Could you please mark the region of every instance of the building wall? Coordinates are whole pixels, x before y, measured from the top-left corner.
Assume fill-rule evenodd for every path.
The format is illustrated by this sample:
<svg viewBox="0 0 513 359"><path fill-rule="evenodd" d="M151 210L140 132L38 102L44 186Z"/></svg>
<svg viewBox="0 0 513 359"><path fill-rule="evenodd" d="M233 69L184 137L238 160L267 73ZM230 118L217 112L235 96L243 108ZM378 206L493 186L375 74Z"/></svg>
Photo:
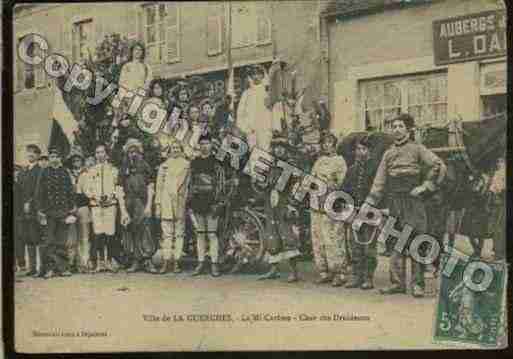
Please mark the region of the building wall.
<svg viewBox="0 0 513 359"><path fill-rule="evenodd" d="M319 50L319 1L286 0L278 2L259 1L254 3L262 13L269 16L273 24L273 36L276 40L275 50L272 43L263 45L232 49L232 60L235 67L250 64L272 61L274 53L284 61L296 64L299 86L306 86L318 77L316 74ZM50 52L59 52L71 59L71 35L72 23L89 18L93 19L95 43L99 43L105 35L116 32L133 38L141 36L141 13L138 12L142 3L67 3L69 4L24 6L15 12L14 34L18 37L27 32L36 32L44 36L50 44ZM227 68L226 44L223 43L222 52L210 57L207 52L207 18L213 14L221 15L223 36L227 24L225 4L221 2L180 2L180 61L172 63L152 64L154 76L164 78L174 78L185 75L223 70ZM19 148L26 142L39 137L43 145L49 136L51 109L53 102L53 88L49 80L45 85L36 89L24 90L15 93L15 138Z"/></svg>
<svg viewBox="0 0 513 359"><path fill-rule="evenodd" d="M479 63L474 61L446 66L435 66L433 56L433 35L432 24L435 20L496 9L497 5L487 0L448 0L446 1L434 1L428 4L399 9L391 9L381 13L330 21L328 26L329 56L329 95L335 130L345 132L363 129L364 123L360 109L358 84L360 80L392 76L396 76L435 71L448 71L448 117L460 115L467 120L474 120L479 117L480 109L479 84Z"/></svg>

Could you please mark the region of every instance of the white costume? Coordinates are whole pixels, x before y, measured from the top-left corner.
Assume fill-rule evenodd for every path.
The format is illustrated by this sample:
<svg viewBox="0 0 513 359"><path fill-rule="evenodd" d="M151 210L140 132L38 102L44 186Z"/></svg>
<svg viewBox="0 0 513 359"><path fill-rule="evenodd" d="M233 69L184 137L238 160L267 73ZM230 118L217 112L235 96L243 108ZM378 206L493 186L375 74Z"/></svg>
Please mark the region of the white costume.
<svg viewBox="0 0 513 359"><path fill-rule="evenodd" d="M268 95L265 86L267 79L264 79L261 83L257 85L250 82L250 87L242 94L237 111L237 124L240 130L246 134L249 147L252 148L256 146L263 150L269 151L272 138L273 129L280 130L280 123L273 123L273 116L271 111L265 105Z"/></svg>
<svg viewBox="0 0 513 359"><path fill-rule="evenodd" d="M134 93L138 89L142 88L147 90L151 81L153 77L152 72L150 66L142 62L135 61L131 61L124 64L121 70L119 81L119 86L129 91L134 91Z"/></svg>
<svg viewBox="0 0 513 359"><path fill-rule="evenodd" d="M114 235L115 229L117 210L117 202L123 200L124 195L122 190L118 183L118 169L106 162L97 164L89 170L85 187L84 192L90 200L91 213L93 228L95 234L100 234L104 233L108 235ZM106 198L105 204L100 203L102 197Z"/></svg>

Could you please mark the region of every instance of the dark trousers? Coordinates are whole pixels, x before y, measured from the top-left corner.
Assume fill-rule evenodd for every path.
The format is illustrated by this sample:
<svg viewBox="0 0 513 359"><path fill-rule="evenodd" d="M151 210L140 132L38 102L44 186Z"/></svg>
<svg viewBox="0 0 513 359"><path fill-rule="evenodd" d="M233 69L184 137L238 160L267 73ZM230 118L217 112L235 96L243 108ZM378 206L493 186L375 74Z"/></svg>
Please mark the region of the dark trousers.
<svg viewBox="0 0 513 359"><path fill-rule="evenodd" d="M69 225L65 223L63 219L48 217L47 220L47 242L46 247L44 250L44 259L43 259L45 271L49 270L53 270L59 273L61 273L68 270L68 256L66 244L68 236L68 231Z"/></svg>
<svg viewBox="0 0 513 359"><path fill-rule="evenodd" d="M41 226L37 218L31 217L27 218L22 218L21 223L22 228L20 230L21 237L21 241L20 256L22 251L24 257L24 247L26 244L28 255L29 265L31 270L35 270L37 263L37 257L36 246L41 245Z"/></svg>
<svg viewBox="0 0 513 359"><path fill-rule="evenodd" d="M369 227L368 225L364 225L358 233L356 238L353 230L349 226L348 230L351 248L351 254L352 274L357 277L364 280L367 279L373 279L378 262L377 261L377 239L372 237L373 233L373 227Z"/></svg>
<svg viewBox="0 0 513 359"><path fill-rule="evenodd" d="M99 234L94 236L91 247L91 260L94 264L98 260L102 261L115 259L119 262L120 251L121 253L121 247L119 239L115 235L111 236L104 234ZM105 249L107 250L107 254L105 256Z"/></svg>
<svg viewBox="0 0 513 359"><path fill-rule="evenodd" d="M17 218L16 220L15 218L14 229L15 252L16 258L16 264L21 267L26 267L25 252L25 239L23 233L22 234L23 228L23 219Z"/></svg>

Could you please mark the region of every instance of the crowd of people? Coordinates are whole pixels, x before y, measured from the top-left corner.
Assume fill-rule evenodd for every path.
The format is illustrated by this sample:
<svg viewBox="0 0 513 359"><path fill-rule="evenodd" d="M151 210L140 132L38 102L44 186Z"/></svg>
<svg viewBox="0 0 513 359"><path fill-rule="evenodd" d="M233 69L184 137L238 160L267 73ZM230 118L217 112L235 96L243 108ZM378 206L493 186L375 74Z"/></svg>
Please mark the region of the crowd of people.
<svg viewBox="0 0 513 359"><path fill-rule="evenodd" d="M169 116L162 129L152 136L150 149L145 146L145 135L137 126L137 117L127 114L127 103L114 113L108 140L94 143L92 153L85 153L77 146L66 156L59 149L51 147L44 157L37 143L26 146L27 167L15 166L14 198L16 270L35 277L71 276L75 274L126 271L131 274L142 270L157 274L182 272L184 248L190 237L187 228L189 219L196 247L196 266L191 275L197 276L209 272L215 277L222 275L219 221L226 206L227 197L223 184L230 167L214 158L216 146L228 133L244 136L250 147L272 151L275 158L298 164L290 154L291 143L285 135L287 124L282 121L277 126L272 117L276 115L265 98L268 90L262 83L266 74L263 68L256 66L250 75L250 87L242 96L236 116L208 97L193 102L186 86L167 94L163 82L151 80L151 72L143 62L144 48L135 46L131 60L122 69L120 82L129 89L146 88L160 105L168 110ZM447 172L444 162L427 148L413 141L411 135L415 123L411 115L403 114L393 119L391 128L396 142L384 155L376 172L370 167L371 145L365 135L353 147L355 159L350 165L337 151L338 138L326 130L322 132L319 153L307 171L327 183L328 191L342 189L353 196L357 208L366 202L389 210L391 215L412 226L419 234L428 231L423 194L435 191ZM357 233L323 213L293 202L287 195L296 184L293 179L282 193L272 189L264 192L266 259L271 270L258 278L263 280L280 278L280 263L285 261L289 266L288 283L300 280L297 264L306 240L311 240L318 284L330 283L336 287L371 289L378 261L376 241L370 227L364 227ZM384 294L407 293L405 253L393 253L390 260L391 287L380 290ZM412 260L412 293L416 298L424 295L424 266ZM195 141L190 140L191 133L184 130L201 125L202 131ZM300 208L301 215L291 215L290 207ZM159 264L152 257L156 252L162 257ZM305 235L305 222L309 226L311 238ZM271 183L280 173L270 173Z"/></svg>

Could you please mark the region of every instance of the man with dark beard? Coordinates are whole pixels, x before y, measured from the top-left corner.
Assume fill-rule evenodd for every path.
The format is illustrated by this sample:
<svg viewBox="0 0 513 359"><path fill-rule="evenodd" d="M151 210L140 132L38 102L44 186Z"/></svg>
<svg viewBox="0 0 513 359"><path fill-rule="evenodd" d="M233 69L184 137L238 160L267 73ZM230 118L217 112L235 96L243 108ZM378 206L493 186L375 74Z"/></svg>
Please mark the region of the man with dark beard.
<svg viewBox="0 0 513 359"><path fill-rule="evenodd" d="M142 251L143 243L146 227L143 221L151 219L155 179L153 171L143 157L143 148L141 143L136 139L128 139L123 149L127 156L120 174L120 180L125 196L125 201L126 209L131 219L127 229L132 242L134 256L132 266L126 270L130 273L136 272L144 267L145 255ZM148 265L151 265L151 261L147 261Z"/></svg>

